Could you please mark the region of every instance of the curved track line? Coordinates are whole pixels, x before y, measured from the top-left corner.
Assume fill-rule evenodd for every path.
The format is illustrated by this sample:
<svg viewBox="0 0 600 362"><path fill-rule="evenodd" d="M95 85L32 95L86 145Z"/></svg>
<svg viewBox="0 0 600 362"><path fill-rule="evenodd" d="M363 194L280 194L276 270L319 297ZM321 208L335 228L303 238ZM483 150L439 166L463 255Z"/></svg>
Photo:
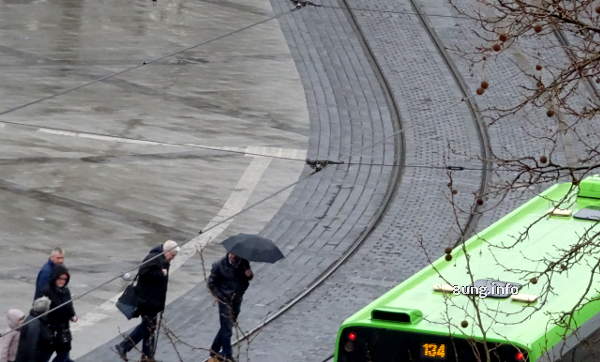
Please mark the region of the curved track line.
<svg viewBox="0 0 600 362"><path fill-rule="evenodd" d="M445 63L449 69L454 79L461 91L470 111L479 138L482 167L483 170L479 187L479 194L482 195L486 192L490 174L490 157L492 153L490 146L488 133L478 108L471 98L466 83L454 63L445 49L440 39L427 18L420 10L417 0L409 0L411 5ZM469 235L473 233L481 216L479 212L480 207L476 204L473 211L470 215L461 234L454 246L455 247L468 238ZM344 4L347 11L351 14L351 18L357 29L361 29L357 21L354 12L347 2L347 0L341 0ZM390 89L386 79L380 70L381 76L385 81L389 92ZM324 359L323 362L329 361L333 359L333 354ZM361 37L366 44L366 41L363 33L361 31ZM371 56L374 54L369 52Z"/></svg>
<svg viewBox="0 0 600 362"><path fill-rule="evenodd" d="M246 340L253 335L281 316L310 294L324 282L359 249L367 238L380 222L394 197L396 190L399 185L405 160L404 153L404 136L402 131L400 113L397 105L393 100L391 89L388 81L385 77L380 66L367 42L364 34L358 24L353 13L347 10L349 7L345 0L342 0L346 8L346 13L351 22L367 56L369 59L378 78L394 120L393 124L395 129L398 134L395 138L396 148L395 163L401 167L393 167L393 174L384 198L384 204L378 210L375 216L362 234L357 238L349 249L345 253L314 280L299 294L288 302L281 308L267 319L249 331L241 338L235 341L232 345L236 345Z"/></svg>

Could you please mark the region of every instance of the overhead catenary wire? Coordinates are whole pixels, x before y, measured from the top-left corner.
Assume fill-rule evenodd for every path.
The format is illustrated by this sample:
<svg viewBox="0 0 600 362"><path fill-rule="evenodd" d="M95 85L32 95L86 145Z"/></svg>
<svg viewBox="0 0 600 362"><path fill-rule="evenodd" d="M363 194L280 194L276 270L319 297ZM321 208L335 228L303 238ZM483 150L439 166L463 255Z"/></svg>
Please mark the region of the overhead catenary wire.
<svg viewBox="0 0 600 362"><path fill-rule="evenodd" d="M165 55L146 61L119 71L113 72L77 86L16 106L0 112L0 116L58 97L143 67L170 57L220 40L291 13L294 9L278 14L246 26ZM74 297L70 300L47 311L22 324L19 329L40 318L75 301L80 299L122 277L125 273L133 271L159 257L170 250L164 250L163 252L121 273ZM113 138L117 138L170 146L203 148L203 149L240 154L276 158L305 162L304 159L287 158L263 154L232 150L228 150L214 147L191 144L180 144L124 137L119 137L105 134L84 132L93 135ZM291 188L319 172L315 171L301 177L296 181L281 188L260 200L202 231L207 232L267 201ZM405 165L395 164L384 164L356 162L335 161L331 163L351 165L383 166L424 168L457 170L476 170L472 168L458 166ZM371 148L404 131L400 130L360 149ZM16 122L0 120L0 123L31 128L41 129L42 127ZM83 132L51 127L43 127L57 131L83 133ZM459 102L451 104L452 107L464 102L464 98ZM396 12L398 13L413 14L409 12ZM1 337L7 333L1 333Z"/></svg>
<svg viewBox="0 0 600 362"><path fill-rule="evenodd" d="M42 127L35 125L20 122L0 120L0 124L4 124L9 125L42 131L49 133L55 132L59 135L93 136L116 141L130 141L140 143L145 143L151 145L157 145L186 148L195 148L219 152L262 157L267 157L284 160L305 162L305 159L273 155L254 152L237 150L198 144L188 143L176 143L147 138L137 138L124 136L120 136L104 133L92 132L56 127ZM428 116L432 117L437 116L465 103L467 99L473 101L477 94L472 94L457 101L448 103L445 107L438 108ZM98 79L79 86L71 88L68 90L18 106L11 108L13 111L27 107L29 105L49 99L49 97L56 97L92 84L99 81ZM360 153L368 148L372 148L404 132L402 128L361 147L356 151ZM349 154L347 160L333 160L333 162L357 165L388 166L400 166L397 164L383 164L360 162L352 162L353 155ZM448 166L432 165L434 166L422 165L403 165L403 167L410 168L412 167L423 168L429 167L434 168L443 168ZM236 30L204 42L202 44L207 44L218 39L222 39L229 35L236 33ZM253 26L266 22L268 20L264 20L240 29L249 29ZM181 50L155 59L154 61L185 51ZM507 78L508 81L522 73L516 73ZM286 15L292 11L268 18L271 20L279 16ZM128 70L112 73L112 77L125 72ZM184 49L188 50L194 47L199 47L200 43ZM128 68L130 71L139 68L139 66ZM8 111L0 112L0 115L10 112ZM110 76L106 76L101 79L106 80ZM462 168L466 169L466 167L456 166L456 168Z"/></svg>
<svg viewBox="0 0 600 362"><path fill-rule="evenodd" d="M112 78L141 68L157 62L174 56L215 42L250 29L289 14L293 11L293 9L277 14L271 16L243 27L239 28L212 38L207 40L202 41L192 45L164 55L147 60L133 66L117 71L113 72L76 86L42 97L36 99L10 108L0 112L0 116L5 115L41 102L62 96L75 91ZM0 123L9 123L5 121L0 121Z"/></svg>
<svg viewBox="0 0 600 362"><path fill-rule="evenodd" d="M347 8L339 6L323 4L324 3L317 3L316 6L324 8L344 10L348 9L353 11L362 12L373 13L390 14L405 15L418 16L419 14L415 12L400 10L376 9L372 8L356 7L351 7ZM441 14L429 13L423 13L423 15L430 17L437 17L458 19L465 20L469 20L470 18L466 16L461 16Z"/></svg>
<svg viewBox="0 0 600 362"><path fill-rule="evenodd" d="M218 36L161 56L145 61L141 63L119 71L113 72L77 86L16 106L0 112L0 116L7 114L50 99L55 98L126 73L187 51L213 43L270 21L292 13L295 9L290 10L277 14L248 25ZM220 152L263 157L267 157L284 160L305 162L304 159L256 153L189 143L184 144L141 138L137 138L92 132L88 132L57 127L42 127L25 123L4 120L0 120L0 124L10 125L39 130L50 130L65 133L84 134L113 139L118 142L119 140L132 141L166 146L196 148ZM400 129L358 150L359 152L383 142L405 131ZM465 102L464 96L459 101L449 104L445 107L439 108L429 116L435 116L451 109ZM419 16L417 12L401 11L392 11L396 13ZM351 8L352 10L375 11L383 11L388 12L387 10L360 8ZM321 7L345 9L344 8L327 5L315 4ZM334 161L352 164L351 159L352 155L349 155L349 161L338 160ZM399 166L395 164L381 164L381 166ZM514 73L508 80L520 74ZM420 168L427 167L424 165L414 165ZM427 16L438 16L435 14L423 14ZM474 94L466 99L472 100ZM432 168L439 168L444 166L432 166ZM409 164L404 167L414 167ZM372 162L373 166L379 165Z"/></svg>
<svg viewBox="0 0 600 362"><path fill-rule="evenodd" d="M147 264L163 255L170 250L163 250L163 252L152 257L134 266L91 288L63 303L51 309L44 313L39 315L20 325L16 330L18 330L32 322L50 313L84 297L93 292L100 289L109 284L123 277L124 274L137 270L142 266ZM296 181L285 186L272 193L224 219L201 231L204 233L209 231L256 207L280 194L318 173L318 171L314 171L301 177ZM9 333L10 332L0 333L0 338Z"/></svg>
<svg viewBox="0 0 600 362"><path fill-rule="evenodd" d="M445 14L423 13L420 14L416 12L403 10L397 10L381 9L358 7L346 7L331 5L326 4L321 2L319 4L309 0L290 0L291 2L296 4L296 9L298 9L309 6L310 7L324 8L344 10L348 10L360 12L381 13L407 15L411 15L416 16L425 15L429 17L441 17L445 18L466 19L472 19L467 16L461 16Z"/></svg>
<svg viewBox="0 0 600 362"><path fill-rule="evenodd" d="M65 136L70 135L79 136L85 138L93 138L105 140L112 140L116 142L132 142L151 145L186 148L194 148L212 151L250 156L265 157L273 158L292 161L300 161L304 162L305 158L295 158L255 152L238 150L242 147L234 147L228 148L190 143L176 143L148 138L139 138L115 135L106 133L92 132L56 127L42 127L25 123L10 121L6 121L0 120L0 123L8 125L36 130L51 134ZM112 155L101 155L105 157L109 157Z"/></svg>
<svg viewBox="0 0 600 362"><path fill-rule="evenodd" d="M140 64L115 72L110 73L106 75L74 87L10 108L4 111L0 112L0 116L19 110L38 103L64 95L94 84L140 68L186 51L206 45L252 28L291 13L293 10L289 10L224 34L165 55L145 61ZM77 300L81 299L91 293L121 278L125 273L134 271L159 257L170 250L163 250L163 252L111 278L57 306L43 313L32 318L18 327L20 329L36 320ZM261 204L289 189L318 172L314 171L300 178L296 181L283 187L232 215L212 225L203 231L206 232L211 230ZM251 154L247 152L231 150L224 150L208 146L194 145L187 144L186 147L196 147L221 151L225 151L234 153ZM17 122L5 121L0 120L0 123L32 128L40 129L40 127ZM118 137L124 139L142 141L150 143L167 145L167 142L160 142L135 139L124 137ZM74 131L49 127L46 129L52 129L56 131L71 132ZM117 138L109 135L95 134L100 136ZM0 333L0 337L2 337L10 332ZM169 144L173 146L180 146L182 145Z"/></svg>
<svg viewBox="0 0 600 362"><path fill-rule="evenodd" d="M85 132L53 127L40 127L16 122L6 121L5 123L21 127L52 130L61 132L77 134L85 134L97 136L110 139L113 138L118 142L120 140L125 140L145 143L151 145L157 145L186 148L198 148L204 150L247 156L263 157L288 161L307 163L315 162L309 159L280 156L272 154L244 151L204 145L190 143L180 144L144 138L136 138L99 133ZM516 171L502 168L487 168L466 166L455 163L450 165L434 165L367 162L363 161L359 162L351 161L321 160L314 160L331 164L342 164L354 166L374 166L410 168L431 169L439 169L455 171L483 171L488 170L493 171L512 172ZM395 131L394 133L362 148L358 151L363 151L368 148L372 148L390 138L400 133ZM86 159L116 157L115 155L109 154L84 157L78 159ZM139 156L144 156L143 152L120 155L124 157Z"/></svg>

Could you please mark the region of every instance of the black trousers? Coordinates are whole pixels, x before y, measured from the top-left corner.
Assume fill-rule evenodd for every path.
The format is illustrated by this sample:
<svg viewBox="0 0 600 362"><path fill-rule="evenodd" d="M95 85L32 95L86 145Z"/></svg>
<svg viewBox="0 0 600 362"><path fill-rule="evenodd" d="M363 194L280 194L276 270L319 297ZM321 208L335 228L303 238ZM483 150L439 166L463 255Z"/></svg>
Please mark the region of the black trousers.
<svg viewBox="0 0 600 362"><path fill-rule="evenodd" d="M155 352L155 344L157 321L157 314L141 314L142 321L129 335L121 344L125 352L129 352L136 345L143 340L142 349L143 354L148 357L153 357Z"/></svg>

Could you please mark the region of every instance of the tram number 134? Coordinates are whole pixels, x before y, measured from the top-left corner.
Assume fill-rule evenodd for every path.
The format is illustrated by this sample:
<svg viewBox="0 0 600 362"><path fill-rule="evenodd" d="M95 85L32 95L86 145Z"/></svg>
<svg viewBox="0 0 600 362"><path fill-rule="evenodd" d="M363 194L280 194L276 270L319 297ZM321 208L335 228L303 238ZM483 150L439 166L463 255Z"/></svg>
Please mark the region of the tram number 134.
<svg viewBox="0 0 600 362"><path fill-rule="evenodd" d="M442 360L446 359L446 348L445 344L427 343L423 343L421 346L421 353L422 357L425 357L431 359L435 359Z"/></svg>

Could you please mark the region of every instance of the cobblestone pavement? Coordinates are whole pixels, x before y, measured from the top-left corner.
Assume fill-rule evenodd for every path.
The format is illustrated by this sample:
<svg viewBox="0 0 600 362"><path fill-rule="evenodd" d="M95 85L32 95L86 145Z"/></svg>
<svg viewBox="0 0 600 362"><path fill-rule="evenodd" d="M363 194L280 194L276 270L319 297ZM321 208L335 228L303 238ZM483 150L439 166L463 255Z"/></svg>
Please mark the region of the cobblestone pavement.
<svg viewBox="0 0 600 362"><path fill-rule="evenodd" d="M240 360L297 361L321 361L333 353L336 331L343 319L426 265L428 261L417 240L422 238L426 250L434 257L440 256L444 247L456 240L457 234L448 198L447 179L445 173L434 170L407 168L404 172L394 200L379 225L355 255L318 289L259 334L249 346L240 346ZM405 155L407 164L434 164L445 156L450 164L478 165L448 152L446 146L450 143L455 151L472 157L477 155L478 144L472 121L463 104L457 101L460 97L457 87L418 19L414 16L383 12L355 11L355 15L393 90L394 99L399 105L406 137ZM542 154L548 145L532 142L524 137L528 124L519 119L511 119L488 130L492 150L501 156L513 157ZM510 101L519 79L519 73L514 64L506 61L487 75L494 86L486 97L475 99L480 109L493 103L505 104ZM504 201L490 199L488 204L500 203L482 216L475 230L480 230L532 196L537 190L511 194ZM451 46L467 39L476 45L475 39L465 36L467 30L458 27L454 20L449 18L431 18L430 21L443 45ZM383 1L349 0L350 7L410 12L415 10L408 1ZM477 172L465 172L454 175L461 198L458 203L472 202L472 196L467 194L474 192L481 174ZM473 95L482 79L468 76L468 69L458 56L452 58ZM437 0L419 3L425 12L452 15L451 11ZM535 122L545 122L547 118L541 114L533 114ZM556 157L564 157L564 150L558 150ZM340 2L326 2L339 7ZM496 183L502 180L494 177L492 182ZM429 99L435 106L427 107Z"/></svg>
<svg viewBox="0 0 600 362"><path fill-rule="evenodd" d="M311 153L320 157L336 158L344 146L355 145L364 134L345 130L338 124L359 113L374 122L379 118L392 122L383 94L378 93L377 78L365 70L373 68L351 20L353 15L390 86L392 98L400 111L400 121L404 134L404 157L406 165L454 165L480 167L481 144L475 121L461 98L459 87L419 19L412 15L397 13L416 11L408 0L347 0L351 7L386 11L343 11L344 1L323 0L330 7L304 9L280 21L305 86L311 119ZM337 327L348 316L427 264L427 254L434 258L460 237L449 202L448 175L446 171L424 167L406 167L402 173L391 203L382 219L357 252L323 284L289 311L263 329L250 343L238 346L239 360L284 361L321 361L332 354ZM274 236L288 248L286 263L256 267L257 280L251 286L240 317L241 328L251 328L269 313L277 309L331 263L357 234L318 230L324 223L309 220L320 212L324 219L342 221L348 212L335 206L341 196L315 197L334 185L340 185L340 191L365 184L340 174L345 167L338 167L295 190L285 206L266 229L264 234ZM198 346L207 346L217 327L215 308L201 286L170 306L167 323L184 340ZM523 135L536 130L526 120L514 118L486 130L493 153L507 157L543 154L548 151L548 145L530 141ZM513 61L501 61L486 73L486 79L493 85L484 97L473 98L480 109L495 104L509 104L517 84L523 80ZM440 41L447 46L477 44L462 19L431 17L429 21ZM489 200L486 205L501 202L483 215L475 230L480 230L510 211L537 192L537 188L520 193L513 193L503 200ZM453 185L458 190L457 203L470 206L482 176L482 171L452 172ZM471 95L479 85L482 75L470 75L466 64L455 54L451 58L464 79ZM452 10L437 0L422 0L416 5L425 12L452 15ZM177 345L185 360L197 360L207 353ZM169 341L160 342L160 358L166 361L175 361ZM344 206L371 208L380 198L374 198L366 206L364 200L350 199ZM529 120L555 127L543 114L532 113ZM351 220L364 228L366 220L374 215L372 210ZM286 1L272 0L274 11L282 11L290 5ZM554 155L561 160L567 157L564 144ZM100 360L98 350L88 360ZM490 182L501 182L502 178L495 175ZM327 198L331 207L318 204ZM361 89L369 93L357 96L356 91ZM343 234L345 242L335 241ZM291 236L301 232L300 240ZM381 158L381 154L363 156ZM360 127L371 127L367 122ZM518 49L513 56L519 58Z"/></svg>
<svg viewBox="0 0 600 362"><path fill-rule="evenodd" d="M309 157L334 160L347 160L371 162L392 164L397 161L396 137L392 137L384 142L373 143L395 132L394 116L388 107L388 101L375 72L348 20L341 12L327 13L304 9L280 19L304 85L311 123ZM363 165L333 165L297 185L285 204L261 233L275 240L286 255L285 259L273 265L254 264L255 278L245 297L242 328L247 329L256 325L266 317L278 310L340 257L366 230L379 211L394 175L393 167ZM209 347L218 326L216 308L202 281L197 287L167 307L165 324L176 333L181 340L200 347ZM82 357L79 361L112 361L115 357L108 344ZM194 350L179 343L175 345L185 361L196 361L207 356L206 351ZM160 340L157 360L175 360L175 352L170 342L164 338ZM274 11L280 13L289 9L288 2L274 3Z"/></svg>

